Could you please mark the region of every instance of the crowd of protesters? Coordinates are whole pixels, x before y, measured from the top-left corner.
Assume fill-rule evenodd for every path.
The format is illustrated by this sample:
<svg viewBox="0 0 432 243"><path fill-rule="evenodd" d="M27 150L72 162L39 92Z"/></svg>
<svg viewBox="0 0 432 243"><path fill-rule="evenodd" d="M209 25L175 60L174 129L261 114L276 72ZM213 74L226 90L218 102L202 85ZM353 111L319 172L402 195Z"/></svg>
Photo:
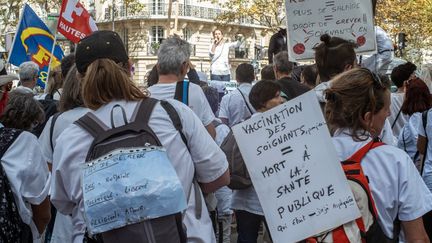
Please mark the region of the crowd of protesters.
<svg viewBox="0 0 432 243"><path fill-rule="evenodd" d="M258 81L253 65L246 63L239 64L235 71L236 89L226 95L207 83L206 74L196 71L190 60L190 45L176 36L167 38L160 46L157 63L146 78L148 88L139 87L131 80L131 63L123 43L117 33L110 31L96 31L78 44L75 53L64 58L61 65L51 71L45 94L38 94L34 91L39 69L34 62L23 63L19 68L19 76L7 74L4 65L0 65L0 156L1 160L0 191L1 227L1 242L166 242L210 243L231 241L231 227L235 221L238 243L256 243L261 230L266 231L267 242L271 240L264 213L254 187L236 190L229 189L230 175L227 157L220 147L233 126L301 95L307 92L315 92L320 103L339 158L343 161L370 143L370 150L361 161L362 168L369 181L370 191L376 207L378 223L386 238L402 242L428 242L432 235L432 121L431 68L426 64L421 71L412 63L408 62L394 68L389 77L361 66L355 52L356 44L340 38L322 35L320 44L315 47L315 64L303 66L290 62L287 51L282 50L271 57L272 64L263 67ZM82 169L102 139L99 135L135 124L136 119L144 120L141 131L147 131L164 148L184 191L187 207L181 216L173 218L174 226L164 231L154 225L149 227L140 222L96 235L90 234L85 215L85 203L83 198ZM209 51L213 60L212 75L224 81L229 73L219 72L220 67L229 64L217 55L227 55L229 48L223 49L225 41L220 30L214 30L217 37ZM19 87L12 89L12 81L18 79ZM398 87L396 92L390 93L391 83ZM94 127L90 120L97 121L99 127ZM382 141L379 146L372 145ZM394 222L400 222L400 228Z"/></svg>

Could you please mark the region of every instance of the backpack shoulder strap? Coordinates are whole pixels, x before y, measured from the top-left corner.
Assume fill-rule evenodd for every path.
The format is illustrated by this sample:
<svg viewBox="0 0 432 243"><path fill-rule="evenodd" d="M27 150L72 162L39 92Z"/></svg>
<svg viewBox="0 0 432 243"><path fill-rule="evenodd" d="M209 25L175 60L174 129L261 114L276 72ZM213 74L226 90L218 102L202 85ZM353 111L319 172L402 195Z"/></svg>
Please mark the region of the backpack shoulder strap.
<svg viewBox="0 0 432 243"><path fill-rule="evenodd" d="M360 163L361 161L368 152L373 149L380 146L384 145L384 143L375 141L376 140L373 140L369 142L356 152L349 158L345 161L348 161ZM343 161L342 163L344 163Z"/></svg>
<svg viewBox="0 0 432 243"><path fill-rule="evenodd" d="M423 175L424 166L426 161L428 144L428 137L426 128L427 126L427 119L429 110L427 110L422 112L422 122L425 133L426 141L425 148L425 152L423 156L420 171L420 175Z"/></svg>
<svg viewBox="0 0 432 243"><path fill-rule="evenodd" d="M101 121L93 114L89 111L88 113L73 123L79 126L88 132L91 136L95 138L100 134L106 131L107 129L106 125Z"/></svg>
<svg viewBox="0 0 432 243"><path fill-rule="evenodd" d="M54 150L53 143L53 134L56 121L58 118L62 113L63 112L59 112L55 114L52 117L51 123L50 126L50 144L52 152Z"/></svg>
<svg viewBox="0 0 432 243"><path fill-rule="evenodd" d="M174 99L175 99L185 104L186 105L188 105L189 97L189 82L187 81L178 81L176 84L175 94L174 95Z"/></svg>
<svg viewBox="0 0 432 243"><path fill-rule="evenodd" d="M237 89L241 95L243 99L250 114L251 116L253 113L253 112L251 108L250 108L248 103L243 93L238 87Z"/></svg>
<svg viewBox="0 0 432 243"><path fill-rule="evenodd" d="M0 158L3 157L3 156L9 148L23 131L18 129L6 128L2 127L4 128L0 128Z"/></svg>
<svg viewBox="0 0 432 243"><path fill-rule="evenodd" d="M181 121L179 116L177 112L173 106L168 102L164 100L160 101L161 105L165 110L168 114L174 126L179 133L184 143L188 149L189 151L189 148L187 140L185 135L184 134L182 129L183 129Z"/></svg>

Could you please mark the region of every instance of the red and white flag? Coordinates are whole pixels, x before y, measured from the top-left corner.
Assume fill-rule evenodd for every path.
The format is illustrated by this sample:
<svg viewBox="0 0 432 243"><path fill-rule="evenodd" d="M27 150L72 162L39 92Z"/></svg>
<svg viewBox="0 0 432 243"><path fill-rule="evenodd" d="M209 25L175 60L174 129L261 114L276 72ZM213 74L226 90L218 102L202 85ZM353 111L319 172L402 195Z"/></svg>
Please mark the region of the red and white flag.
<svg viewBox="0 0 432 243"><path fill-rule="evenodd" d="M64 35L68 39L75 43L77 43L82 39L98 29L94 20L88 12L78 0L63 0L58 24L57 28L58 32Z"/></svg>

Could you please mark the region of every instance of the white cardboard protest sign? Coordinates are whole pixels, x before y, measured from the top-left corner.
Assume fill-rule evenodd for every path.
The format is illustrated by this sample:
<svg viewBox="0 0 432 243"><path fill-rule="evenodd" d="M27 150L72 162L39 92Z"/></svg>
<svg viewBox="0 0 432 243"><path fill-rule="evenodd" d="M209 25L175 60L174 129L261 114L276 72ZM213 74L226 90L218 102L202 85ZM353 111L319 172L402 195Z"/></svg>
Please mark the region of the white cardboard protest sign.
<svg viewBox="0 0 432 243"><path fill-rule="evenodd" d="M278 243L295 242L333 228L360 217L360 213L341 166L314 91L311 91L303 95L270 110L264 113L257 114L244 122L233 127L233 131L248 170L262 207L274 242Z"/></svg>
<svg viewBox="0 0 432 243"><path fill-rule="evenodd" d="M320 36L326 33L333 37L334 36L353 41L360 46L356 49L357 53L372 53L376 51L376 42L373 15L372 2L369 0L285 0L286 7L288 44L288 48L289 56L291 61L305 60L314 58L314 52L313 47L320 43Z"/></svg>

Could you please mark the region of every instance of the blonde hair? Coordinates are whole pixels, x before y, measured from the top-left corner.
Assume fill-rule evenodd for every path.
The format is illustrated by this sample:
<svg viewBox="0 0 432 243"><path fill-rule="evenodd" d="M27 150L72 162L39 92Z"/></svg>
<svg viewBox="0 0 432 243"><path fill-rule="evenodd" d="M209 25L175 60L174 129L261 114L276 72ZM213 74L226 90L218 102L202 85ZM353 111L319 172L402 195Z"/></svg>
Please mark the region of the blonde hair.
<svg viewBox="0 0 432 243"><path fill-rule="evenodd" d="M54 92L59 90L63 85L63 77L62 75L60 66L53 68L50 72L50 73L47 86L47 94L54 94Z"/></svg>
<svg viewBox="0 0 432 243"><path fill-rule="evenodd" d="M336 76L330 88L325 91L327 102L325 106L325 117L331 131L333 133L340 128L347 128L351 130L351 135L354 139L359 141L367 139L366 132L370 130L371 124L366 125L362 122L364 115L368 112L375 114L379 112L384 106L386 97L386 92L388 92L388 83L370 71L364 68L355 68Z"/></svg>
<svg viewBox="0 0 432 243"><path fill-rule="evenodd" d="M94 61L89 65L82 81L82 96L85 106L91 109L95 110L113 100L137 101L149 97L147 92L141 92L139 88L132 81L129 76L128 69L124 67L129 64L124 64L121 66L110 59L102 58Z"/></svg>

